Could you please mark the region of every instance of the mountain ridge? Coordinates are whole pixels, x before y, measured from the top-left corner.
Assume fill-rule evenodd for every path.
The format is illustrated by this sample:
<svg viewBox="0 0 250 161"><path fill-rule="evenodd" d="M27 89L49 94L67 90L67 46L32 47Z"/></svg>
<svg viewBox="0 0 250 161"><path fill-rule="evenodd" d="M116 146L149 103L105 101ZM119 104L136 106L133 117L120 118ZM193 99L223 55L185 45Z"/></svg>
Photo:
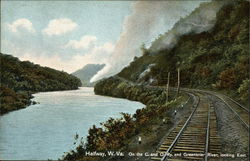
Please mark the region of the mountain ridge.
<svg viewBox="0 0 250 161"><path fill-rule="evenodd" d="M170 48L164 48L151 55L150 53L150 49L143 49L144 54L140 57L138 57L127 66L120 71L117 75L118 76L140 84L159 85L159 86L166 85L168 72L170 72L170 86L177 86L177 69L180 68L181 78L181 86L184 87L206 89L215 90L225 92L232 97L239 96L238 101L242 101L246 104L248 99L246 96L247 90L247 86L249 82L249 69L249 17L249 2L245 1L234 1L236 2L225 5L217 12L215 25L211 30L198 33L191 33L180 36L178 41L174 47ZM150 64L155 64L149 68ZM143 78L141 74L146 71L143 75Z"/></svg>
<svg viewBox="0 0 250 161"><path fill-rule="evenodd" d="M94 84L95 83L90 83L90 79L99 71L106 65L104 64L88 64L86 65L82 68L72 73L72 75L73 75L77 77L81 80L83 86L93 86Z"/></svg>

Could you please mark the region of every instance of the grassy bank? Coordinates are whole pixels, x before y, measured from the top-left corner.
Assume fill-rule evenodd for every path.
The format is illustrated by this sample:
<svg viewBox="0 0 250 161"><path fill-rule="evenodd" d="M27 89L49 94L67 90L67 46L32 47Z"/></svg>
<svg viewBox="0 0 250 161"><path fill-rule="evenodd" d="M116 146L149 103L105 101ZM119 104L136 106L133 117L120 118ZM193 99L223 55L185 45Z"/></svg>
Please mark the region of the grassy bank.
<svg viewBox="0 0 250 161"><path fill-rule="evenodd" d="M86 143L84 143L79 140L79 144L76 149L66 153L63 159L66 160L100 160L104 158L102 157L85 156L86 152L91 152L95 151L102 152L113 151L134 152L138 151L137 137L140 136L145 140L139 150L151 151L154 148L165 133L164 131L168 130L172 125L173 110L180 104L185 102L189 96L185 95L180 95L175 101L174 98L175 93L171 93L169 98L170 102L166 103L166 95L164 89L157 87L148 87L141 85L137 85L121 79L117 77L111 77L96 84L95 89L96 94L112 96L141 102L146 105L143 109L138 109L134 115L123 113L121 118L115 119L111 118L105 122L101 123L102 127L98 128L94 125L89 131ZM116 158L122 159L120 157L116 156ZM162 134L158 132L162 130ZM106 155L106 159L110 157Z"/></svg>

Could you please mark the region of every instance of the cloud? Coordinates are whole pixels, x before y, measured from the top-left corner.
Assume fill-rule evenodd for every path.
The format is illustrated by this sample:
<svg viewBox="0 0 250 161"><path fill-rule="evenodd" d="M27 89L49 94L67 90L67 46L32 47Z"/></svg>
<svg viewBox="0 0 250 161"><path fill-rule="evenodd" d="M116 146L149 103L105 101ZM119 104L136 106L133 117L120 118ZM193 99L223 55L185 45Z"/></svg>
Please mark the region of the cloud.
<svg viewBox="0 0 250 161"><path fill-rule="evenodd" d="M90 45L97 41L97 38L94 36L89 35L85 35L84 37L83 35L79 41L75 40L70 40L65 46L66 48L81 49L85 49L89 48Z"/></svg>
<svg viewBox="0 0 250 161"><path fill-rule="evenodd" d="M42 66L47 66L58 70L62 70L71 73L81 68L87 64L106 64L110 56L114 49L114 45L112 43L108 42L102 45L98 46L94 46L93 48L89 49L89 51L85 53L72 53L73 56L69 59L66 60L62 58L61 54L59 53L47 53L47 51L42 52L30 51L19 48L16 47L12 49L12 52L14 56L18 56L22 61L27 60L28 60L34 63L39 64ZM21 51L23 55L18 55Z"/></svg>
<svg viewBox="0 0 250 161"><path fill-rule="evenodd" d="M56 19L50 20L49 24L48 24L47 28L43 29L43 33L48 35L50 36L55 35L59 35L67 33L74 30L78 25L70 19L66 18L62 18L60 19Z"/></svg>
<svg viewBox="0 0 250 161"><path fill-rule="evenodd" d="M213 1L211 2L207 2L201 3L199 7L194 10L191 14L179 20L173 27L173 28L160 37L160 38L153 42L149 50L151 54L154 54L161 50L165 49L169 49L175 46L181 36L190 33L200 33L206 31L208 31L215 25L216 21L216 15L222 6L228 3L230 3L230 1Z"/></svg>
<svg viewBox="0 0 250 161"><path fill-rule="evenodd" d="M97 46L93 48L92 53L99 53L100 52L101 54L102 50L104 52L111 53L114 49L114 44L113 44L109 42L105 43L101 46Z"/></svg>
<svg viewBox="0 0 250 161"><path fill-rule="evenodd" d="M116 44L113 52L108 61L107 65L92 78L91 81L95 81L100 79L106 77L116 74L127 65L132 61L135 56L141 56L140 46L144 43L148 46L158 35L164 33L168 30L171 29L177 20L191 12L201 1L165 1L136 1L133 6L132 12L124 21L122 32Z"/></svg>
<svg viewBox="0 0 250 161"><path fill-rule="evenodd" d="M67 64L65 70L69 72L73 72L81 68L87 64L107 64L108 61L114 49L114 44L107 42L100 46L96 46L83 55L82 54L78 54L72 57L73 58L66 63Z"/></svg>
<svg viewBox="0 0 250 161"><path fill-rule="evenodd" d="M7 23L7 26L10 31L14 33L20 32L18 31L21 29L23 29L31 33L35 33L36 32L34 28L33 29L33 24L28 19L22 18L23 19L18 19L11 24Z"/></svg>

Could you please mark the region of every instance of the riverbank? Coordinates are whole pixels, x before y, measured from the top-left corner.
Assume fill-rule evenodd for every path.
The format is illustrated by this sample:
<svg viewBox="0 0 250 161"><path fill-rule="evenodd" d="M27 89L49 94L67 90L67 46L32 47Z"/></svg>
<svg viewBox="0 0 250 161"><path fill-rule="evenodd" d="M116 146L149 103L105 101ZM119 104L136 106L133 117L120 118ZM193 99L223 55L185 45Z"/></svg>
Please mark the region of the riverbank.
<svg viewBox="0 0 250 161"><path fill-rule="evenodd" d="M141 102L147 106L142 109L138 109L135 114L131 115L123 113L123 118L115 119L111 118L107 121L103 123L101 129L94 126L89 130L89 132L86 143L80 143L78 147L74 150L65 154L63 160L98 160L107 159L112 156L107 154L104 158L88 152L92 152L96 151L101 152L113 151L134 152L142 151L149 152L153 151L157 146L161 139L172 126L189 110L182 112L175 116L173 111L177 109L188 100L188 96L184 94L180 94L175 100L175 93L170 92L169 100L166 104L166 94L165 89L158 87L149 87L141 85L137 85L121 79L117 77L112 77L96 84L95 89L96 94L112 96ZM139 135L143 141L139 146L138 141ZM121 159L118 155L111 159Z"/></svg>
<svg viewBox="0 0 250 161"><path fill-rule="evenodd" d="M65 72L56 70L48 67L43 67L37 64L27 61L21 61L16 57L9 55L0 53L0 62L1 66L0 71L1 75L0 80L1 83L0 88L0 115L10 112L15 110L22 109L33 103L31 100L33 94L38 92L53 91L74 90L81 86L81 81L76 77Z"/></svg>
<svg viewBox="0 0 250 161"><path fill-rule="evenodd" d="M0 86L0 100L1 98L0 105L1 105L0 110L0 116L8 113L13 111L23 109L31 105L37 104L38 102L31 100L35 97L33 95L39 92L25 91L15 91L10 88L4 87L5 86ZM71 89L59 90L60 91L64 91L75 90L79 89L78 87L76 88ZM48 91L45 92L51 92L56 91L58 90L50 90ZM46 91L41 91L44 92Z"/></svg>
<svg viewBox="0 0 250 161"><path fill-rule="evenodd" d="M22 109L32 104L34 104L36 103L31 101L31 100L33 97L31 92L25 91L20 92L16 92L10 88L4 87L5 86L0 86L0 97L1 101L0 114L1 115L8 113L8 112L20 109Z"/></svg>
<svg viewBox="0 0 250 161"><path fill-rule="evenodd" d="M100 127L100 122L103 122L107 120L111 117L115 119L121 117L120 112L131 114L135 113L137 109L141 109L145 106L141 103L117 98L95 95L93 88L81 87L79 90L44 92L35 93L33 100L41 103L39 104L32 105L24 109L11 112L0 117L0 160L45 160L49 159L56 160L62 156L63 152L67 152L74 148L78 145L74 143L74 136L77 134L83 138L84 143L88 134L88 130L94 124Z"/></svg>

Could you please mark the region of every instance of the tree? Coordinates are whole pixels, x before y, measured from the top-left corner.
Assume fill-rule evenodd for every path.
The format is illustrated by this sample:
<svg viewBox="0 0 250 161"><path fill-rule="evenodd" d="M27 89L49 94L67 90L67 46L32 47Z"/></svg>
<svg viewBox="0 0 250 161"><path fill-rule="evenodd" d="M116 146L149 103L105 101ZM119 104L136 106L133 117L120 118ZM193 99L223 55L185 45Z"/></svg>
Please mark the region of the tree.
<svg viewBox="0 0 250 161"><path fill-rule="evenodd" d="M218 79L220 80L217 82L217 86L218 88L227 89L235 89L237 84L235 83L237 82L236 79L236 73L234 69L233 68L229 68L225 70L220 73Z"/></svg>

